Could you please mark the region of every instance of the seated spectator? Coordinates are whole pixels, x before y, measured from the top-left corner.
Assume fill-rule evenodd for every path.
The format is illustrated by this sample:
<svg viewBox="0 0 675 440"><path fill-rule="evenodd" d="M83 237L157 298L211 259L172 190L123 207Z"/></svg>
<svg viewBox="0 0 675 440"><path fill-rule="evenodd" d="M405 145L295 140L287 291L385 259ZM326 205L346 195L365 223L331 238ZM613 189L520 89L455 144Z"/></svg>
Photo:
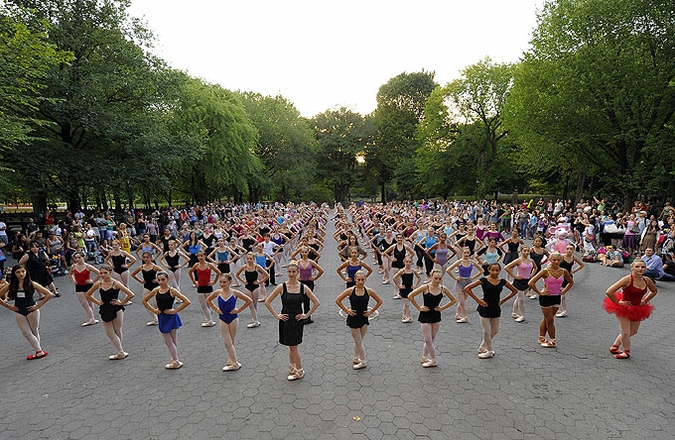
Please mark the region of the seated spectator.
<svg viewBox="0 0 675 440"><path fill-rule="evenodd" d="M598 253L598 259L602 262L602 266L609 267L607 266L616 267L623 267L624 263L623 260L623 256L621 252L617 250L614 246L611 245L606 247L606 254Z"/></svg>
<svg viewBox="0 0 675 440"><path fill-rule="evenodd" d="M647 264L647 269L643 275L649 277L653 281L659 280L662 281L675 281L675 276L665 272L664 269L664 265L661 257L655 254L652 248L645 248L645 254L642 256L642 260Z"/></svg>

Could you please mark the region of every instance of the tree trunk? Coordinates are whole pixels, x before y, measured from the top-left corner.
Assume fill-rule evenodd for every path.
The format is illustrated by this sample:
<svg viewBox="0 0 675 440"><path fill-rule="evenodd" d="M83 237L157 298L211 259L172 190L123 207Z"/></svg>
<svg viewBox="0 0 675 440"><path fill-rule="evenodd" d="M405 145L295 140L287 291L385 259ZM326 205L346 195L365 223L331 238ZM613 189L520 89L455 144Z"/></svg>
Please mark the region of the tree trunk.
<svg viewBox="0 0 675 440"><path fill-rule="evenodd" d="M31 195L31 199L33 208L35 214L46 213L47 209L47 200L46 191L42 190L43 189L39 189L34 191Z"/></svg>
<svg viewBox="0 0 675 440"><path fill-rule="evenodd" d="M576 191L574 203L575 205L583 196L585 183L586 175L584 172L580 172L579 174Z"/></svg>

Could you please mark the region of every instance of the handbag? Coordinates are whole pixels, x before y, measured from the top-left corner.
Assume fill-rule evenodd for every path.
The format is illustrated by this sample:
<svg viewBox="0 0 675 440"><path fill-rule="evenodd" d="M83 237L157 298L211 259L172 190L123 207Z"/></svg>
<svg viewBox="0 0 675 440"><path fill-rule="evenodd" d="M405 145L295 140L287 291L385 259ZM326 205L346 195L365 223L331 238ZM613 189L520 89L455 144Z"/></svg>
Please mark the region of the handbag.
<svg viewBox="0 0 675 440"><path fill-rule="evenodd" d="M633 234L640 234L640 229L638 223L639 222L634 222L630 229L630 232Z"/></svg>
<svg viewBox="0 0 675 440"><path fill-rule="evenodd" d="M617 233L618 229L617 225L614 223L609 223L611 224L607 224L604 229L605 233L607 233L612 234Z"/></svg>

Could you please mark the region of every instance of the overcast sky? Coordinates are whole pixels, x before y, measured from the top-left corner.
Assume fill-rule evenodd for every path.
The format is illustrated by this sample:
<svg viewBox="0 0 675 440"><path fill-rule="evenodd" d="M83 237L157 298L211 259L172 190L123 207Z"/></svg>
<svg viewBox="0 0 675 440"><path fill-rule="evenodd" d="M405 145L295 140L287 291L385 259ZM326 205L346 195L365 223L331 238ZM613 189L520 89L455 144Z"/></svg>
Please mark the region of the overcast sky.
<svg viewBox="0 0 675 440"><path fill-rule="evenodd" d="M323 0L132 0L130 15L145 18L147 26L156 34L156 53L173 67L231 90L252 91L268 95L282 95L294 103L303 116L311 117L326 110L344 106L364 114L370 113L376 106L376 94L380 86L401 72L435 71L437 83L445 84L460 76L461 70L487 56L498 62L516 62L527 46L536 23L536 12L541 9L544 0L428 0L408 1L352 0L333 1Z"/></svg>

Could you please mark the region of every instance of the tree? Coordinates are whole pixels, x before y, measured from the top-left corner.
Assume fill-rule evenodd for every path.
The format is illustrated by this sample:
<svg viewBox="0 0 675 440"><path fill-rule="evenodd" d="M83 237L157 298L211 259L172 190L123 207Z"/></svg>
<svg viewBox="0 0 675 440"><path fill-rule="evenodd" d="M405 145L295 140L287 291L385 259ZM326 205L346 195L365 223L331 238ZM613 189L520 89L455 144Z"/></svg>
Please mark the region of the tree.
<svg viewBox="0 0 675 440"><path fill-rule="evenodd" d="M607 191L620 191L629 205L639 192L647 192L656 180L672 194L675 189L673 162L660 160L673 155L673 115L675 111L675 14L672 3L646 0L629 0L618 2L607 0L559 0L547 2L538 18L538 24L528 50L516 72L514 86L509 98L505 118L522 149L521 160L539 173L558 168L570 168L582 177L589 172L596 173Z"/></svg>
<svg viewBox="0 0 675 440"><path fill-rule="evenodd" d="M386 185L392 181L403 197L411 196L416 185L413 158L415 153L420 146L420 142L417 136L417 126L422 120L427 99L437 85L434 81L434 72L423 71L412 73L403 73L391 79L378 90L377 97L378 106L373 113L373 119L376 130L375 142L367 149L367 167L377 177L382 193L382 202L386 201Z"/></svg>
<svg viewBox="0 0 675 440"><path fill-rule="evenodd" d="M131 190L132 180L139 173L130 172L143 167L143 161L138 161L140 140L147 125L144 121L149 112L161 102L161 84L164 66L162 61L150 55L147 48L153 38L138 22L129 18L126 12L129 1L97 0L70 0L24 1L14 0L13 3L30 9L36 18L50 22L49 39L58 49L72 54L72 61L49 69L44 79L45 95L51 99L41 101L33 117L50 121L49 125L33 127L39 139L31 143L29 147L10 158L22 173L40 178L26 180L28 186L41 197L34 198L34 210L44 209L45 201L43 195L50 189L67 200L69 209L79 209L84 194L91 187L104 191L101 187L102 180L112 189L119 208L122 194Z"/></svg>
<svg viewBox="0 0 675 440"><path fill-rule="evenodd" d="M312 128L306 119L301 118L299 112L292 103L282 96L272 97L250 92L241 95L248 115L257 130L256 156L260 159L264 167L262 171L249 176L250 201L258 202L264 194L274 199L287 201L291 198L297 200L302 199L306 189L312 185L316 164L313 146L314 140Z"/></svg>
<svg viewBox="0 0 675 440"><path fill-rule="evenodd" d="M247 114L239 95L214 84L207 84L201 80L185 76L179 93L168 116L170 133L178 144L174 146L180 151L181 157L175 165L174 186L190 196L193 203L200 204L217 199L228 193L236 197L247 190L247 176L259 173L262 168L260 161L253 153L256 143L256 129Z"/></svg>
<svg viewBox="0 0 675 440"><path fill-rule="evenodd" d="M343 203L347 202L352 186L359 178L358 160L364 157L367 145L371 142L373 134L373 127L370 119L362 116L343 107L339 110L327 111L317 115L312 119L318 151L318 155L321 159L317 164L317 175L333 193L334 199Z"/></svg>
<svg viewBox="0 0 675 440"><path fill-rule="evenodd" d="M71 59L69 54L57 50L54 44L48 41L48 24L43 20L36 20L25 10L7 5L0 5L0 67L0 126L0 149L4 150L15 147L30 140L29 135L33 127L47 123L42 119L31 114L46 99L42 94L44 88L43 81L50 69Z"/></svg>

